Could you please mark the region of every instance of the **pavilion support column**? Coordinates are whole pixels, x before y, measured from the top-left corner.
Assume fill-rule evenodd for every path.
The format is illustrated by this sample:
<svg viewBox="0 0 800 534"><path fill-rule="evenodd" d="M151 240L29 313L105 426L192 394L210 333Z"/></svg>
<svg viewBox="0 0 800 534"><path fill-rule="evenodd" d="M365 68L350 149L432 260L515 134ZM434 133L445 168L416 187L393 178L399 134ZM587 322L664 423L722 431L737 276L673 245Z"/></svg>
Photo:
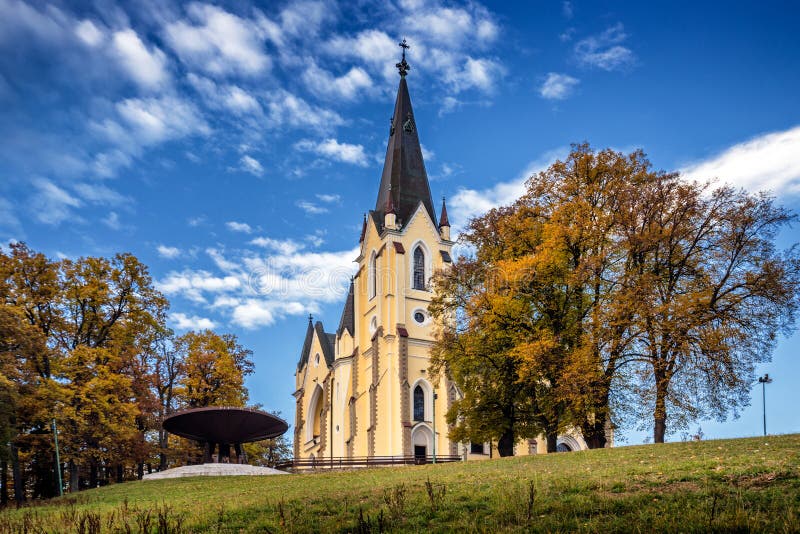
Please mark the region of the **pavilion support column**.
<svg viewBox="0 0 800 534"><path fill-rule="evenodd" d="M203 463L212 463L212 459L214 450L214 444L211 442L204 442L204 448Z"/></svg>
<svg viewBox="0 0 800 534"><path fill-rule="evenodd" d="M227 458L230 462L230 444L226 443L220 443L219 445L218 462L221 463L223 462L223 458Z"/></svg>
<svg viewBox="0 0 800 534"><path fill-rule="evenodd" d="M234 443L234 450L238 464L246 464L246 459L243 447L241 443Z"/></svg>

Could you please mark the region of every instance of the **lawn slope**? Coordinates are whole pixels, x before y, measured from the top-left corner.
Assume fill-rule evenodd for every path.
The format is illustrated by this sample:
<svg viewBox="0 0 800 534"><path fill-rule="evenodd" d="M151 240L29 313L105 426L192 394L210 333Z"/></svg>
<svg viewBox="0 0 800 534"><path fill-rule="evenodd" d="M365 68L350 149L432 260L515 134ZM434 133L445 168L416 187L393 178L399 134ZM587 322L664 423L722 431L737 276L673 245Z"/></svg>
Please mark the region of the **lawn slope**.
<svg viewBox="0 0 800 534"><path fill-rule="evenodd" d="M0 533L21 531L34 532L362 532L403 531L422 532L573 531L707 532L712 531L800 532L800 435L640 446L477 462L273 477L219 477L130 482L68 496L36 506L0 512Z"/></svg>

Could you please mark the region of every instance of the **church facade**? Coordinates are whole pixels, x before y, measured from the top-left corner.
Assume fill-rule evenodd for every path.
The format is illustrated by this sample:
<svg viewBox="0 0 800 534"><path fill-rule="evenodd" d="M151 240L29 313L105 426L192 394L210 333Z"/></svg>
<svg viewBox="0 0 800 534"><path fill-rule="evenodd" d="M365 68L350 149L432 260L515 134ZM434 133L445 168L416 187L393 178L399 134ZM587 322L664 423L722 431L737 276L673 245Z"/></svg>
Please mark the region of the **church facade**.
<svg viewBox="0 0 800 534"><path fill-rule="evenodd" d="M458 444L449 440L445 414L460 392L445 376L436 381L429 373L431 346L434 340L434 326L427 307L433 296L428 283L433 273L452 264L450 226L443 200L438 219L434 208L406 78L408 67L404 55L399 67L400 81L390 128L388 145L375 206L363 220L357 273L353 276L336 332L326 332L322 322L309 322L295 377L294 458L299 459L457 455L487 458L492 452L491 444ZM543 440L526 440L517 445L517 454L543 452ZM576 437L564 437L561 443L572 450L586 447Z"/></svg>

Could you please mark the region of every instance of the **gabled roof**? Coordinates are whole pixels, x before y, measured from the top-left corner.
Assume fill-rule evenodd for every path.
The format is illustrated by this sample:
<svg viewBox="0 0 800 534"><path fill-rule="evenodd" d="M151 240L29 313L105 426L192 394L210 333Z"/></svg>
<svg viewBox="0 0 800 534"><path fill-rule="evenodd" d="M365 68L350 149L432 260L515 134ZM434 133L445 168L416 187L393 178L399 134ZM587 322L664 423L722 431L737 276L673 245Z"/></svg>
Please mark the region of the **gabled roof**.
<svg viewBox="0 0 800 534"><path fill-rule="evenodd" d="M424 163L416 124L407 85L406 78L401 68L401 78L396 100L382 176L374 211L372 215L381 229L387 206L392 207L400 224L405 226L421 201L430 215L432 221L436 221L428 179Z"/></svg>
<svg viewBox="0 0 800 534"><path fill-rule="evenodd" d="M336 335L325 333L322 322L318 321L312 325L312 319L309 315L309 321L303 346L297 368L301 369L308 361L312 346L314 333L316 333L321 345L323 354L328 367L330 367L335 359L335 354L334 350Z"/></svg>
<svg viewBox="0 0 800 534"><path fill-rule="evenodd" d="M337 330L337 336L341 336L345 329L348 331L351 337L355 337L354 326L355 319L354 308L354 281L351 279L349 290L342 313L339 326Z"/></svg>

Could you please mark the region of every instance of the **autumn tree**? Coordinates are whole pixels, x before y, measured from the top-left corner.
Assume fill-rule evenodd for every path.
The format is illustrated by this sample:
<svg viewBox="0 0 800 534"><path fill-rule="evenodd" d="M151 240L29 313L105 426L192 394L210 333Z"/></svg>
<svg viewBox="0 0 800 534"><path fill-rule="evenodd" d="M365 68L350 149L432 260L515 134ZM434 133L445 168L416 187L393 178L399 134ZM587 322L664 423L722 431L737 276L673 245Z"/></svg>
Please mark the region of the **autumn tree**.
<svg viewBox="0 0 800 534"><path fill-rule="evenodd" d="M558 419L549 417L547 401L536 389L549 388L548 384L529 380L523 371L524 359L517 349L517 323L520 317L520 301L503 294L509 283L504 273L491 260L492 253L502 257L503 252L492 250L490 244L499 242L495 234L515 234L515 228L506 225L508 210L494 210L478 221L474 221L468 239L473 244L479 244L477 258L460 258L451 269L437 274L434 281L437 291L429 309L441 326L432 353L432 373L448 373L458 386L463 395L452 404L446 418L452 427L450 438L457 441L497 441L500 456L512 456L516 440L521 437L533 437L546 428L553 434L557 431ZM483 232L488 226L494 231L490 234Z"/></svg>
<svg viewBox="0 0 800 534"><path fill-rule="evenodd" d="M622 233L625 247L631 252L627 283L637 296L634 318L641 333L636 342L645 366L642 371L643 391L652 410L654 442L664 442L669 417L678 427L700 416L721 418L747 404L756 364L769 361L779 334L788 334L792 330L800 285L799 259L795 249L780 251L775 248L776 235L793 220L794 216L776 205L768 194L750 194L727 187L712 189L708 184L686 183L663 177L643 187L636 213L628 217Z"/></svg>
<svg viewBox="0 0 800 534"><path fill-rule="evenodd" d="M587 145L576 145L567 158L528 179L526 193L511 206L499 208L471 221L461 239L475 252L436 276L437 294L430 309L442 325L433 351L436 367L451 375L464 394L449 414L455 438L479 439L514 428L526 430L512 433L515 438L536 430L548 437L548 450L554 450L556 433L568 427L579 429L590 447L603 447L607 430L627 417L651 409L655 441L663 441L668 416L676 423L703 415L722 418L747 402L755 364L768 360L778 332L788 333L793 324L798 292L798 256L794 249L779 252L774 245L776 236L794 217L774 204L771 197L684 181L678 174L654 170L641 150L627 155L610 150L595 151Z"/></svg>
<svg viewBox="0 0 800 534"><path fill-rule="evenodd" d="M58 262L51 261L42 254L32 251L24 243L12 243L7 252L0 252L0 297L2 301L2 324L0 333L4 363L1 371L5 378L6 392L12 405L8 440L10 459L14 473L15 500L23 500L29 481L32 497L49 497L57 492L53 468L55 464L50 423L55 414L52 394L54 367L58 365L60 354L55 348L53 334L62 324L59 302L60 288Z"/></svg>
<svg viewBox="0 0 800 534"><path fill-rule="evenodd" d="M131 254L117 254L112 259L91 257L62 261L62 291L63 327L56 332L56 339L65 354L64 416L63 424L74 431L64 434L64 456L70 463L71 483L77 484L78 467L81 462L88 462L90 487L97 484L98 469L123 458L141 461L141 455L131 454L146 429L143 424L141 404L148 399L136 398L136 393L143 394L146 390L150 375L136 360L155 331L162 329L167 302L154 288L146 267ZM113 418L105 418L89 401L99 394ZM85 422L93 420L110 423L99 434ZM101 436L117 436L112 444L115 450L106 451ZM80 367L88 365L94 373L81 372Z"/></svg>
<svg viewBox="0 0 800 534"><path fill-rule="evenodd" d="M237 339L233 334L218 334L208 330L198 332L188 332L175 340L176 350L182 355L183 373L179 386L174 392L181 405L191 408L222 405L229 406L245 406L248 396L244 381L245 377L253 372L253 364L250 358L253 352L240 346Z"/></svg>

